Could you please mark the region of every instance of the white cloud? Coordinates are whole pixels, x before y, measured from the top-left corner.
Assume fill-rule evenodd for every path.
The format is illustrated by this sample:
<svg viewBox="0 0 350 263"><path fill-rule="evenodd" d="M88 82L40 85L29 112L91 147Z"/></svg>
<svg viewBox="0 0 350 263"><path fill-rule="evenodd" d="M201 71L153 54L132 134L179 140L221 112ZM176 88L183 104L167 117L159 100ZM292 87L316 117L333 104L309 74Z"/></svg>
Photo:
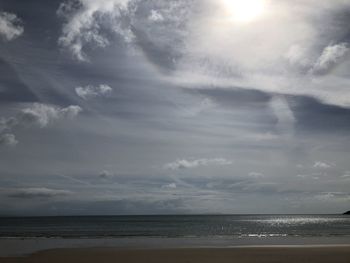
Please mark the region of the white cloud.
<svg viewBox="0 0 350 263"><path fill-rule="evenodd" d="M153 21L154 22L159 22L164 20L164 18L161 13L160 14L157 10L153 10L152 8L150 15L149 16L149 20Z"/></svg>
<svg viewBox="0 0 350 263"><path fill-rule="evenodd" d="M89 60L86 52L89 48L109 46L109 36L115 34L120 36L136 50L141 50L146 57L145 62L162 67L162 62L174 72L161 77L170 82L190 88L199 87L242 88L253 89L274 93L311 96L329 104L344 106L350 106L349 80L344 73L349 62L347 58L348 44L343 42L343 31L333 19L340 11L350 7L350 4L342 0L327 1L303 0L296 3L267 1L266 11L259 19L259 23L254 22L245 24L235 22L229 17L223 1L210 0L206 1L166 1L160 5L157 1L107 0L80 0L63 2L57 12L65 21L59 41L60 46L69 50L77 60ZM314 17L325 17L325 22L315 23ZM149 13L136 12L139 8ZM330 70L336 65L340 65L334 70ZM260 43L255 45L250 43Z"/></svg>
<svg viewBox="0 0 350 263"><path fill-rule="evenodd" d="M319 1L299 1L293 5L286 1L280 2L268 1L265 14L255 23L246 24L234 23L227 17L219 1L206 1L211 11L198 15L187 24L189 32L184 40L185 46L182 57L177 60L176 71L168 80L191 87L214 86L229 88L238 87L282 94L302 95L311 96L327 103L344 106L350 106L349 82L346 74L349 61L347 55L349 45L338 41L343 38L341 25L333 23L339 11L349 8L349 3L337 0L320 4ZM327 17L323 23L314 23L314 17ZM340 65L334 70L330 70L336 65ZM328 45L332 42L336 44ZM260 43L255 45L250 43Z"/></svg>
<svg viewBox="0 0 350 263"><path fill-rule="evenodd" d="M309 68L312 63L311 59L307 56L308 52L308 51L305 47L301 47L300 45L295 44L290 47L287 52L284 56L287 60L292 66L297 66L305 68Z"/></svg>
<svg viewBox="0 0 350 263"><path fill-rule="evenodd" d="M163 165L165 169L175 170L182 169L196 168L200 166L219 165L228 165L232 164L232 161L221 158L206 159L202 158L204 159L199 159L191 160L181 159L177 160L174 162Z"/></svg>
<svg viewBox="0 0 350 263"><path fill-rule="evenodd" d="M59 117L62 118L72 119L76 117L78 114L82 112L82 108L79 106L75 105L71 105L65 108L58 108L59 113Z"/></svg>
<svg viewBox="0 0 350 263"><path fill-rule="evenodd" d="M300 70L308 72L311 74L324 74L328 72L333 66L335 66L345 59L346 55L350 52L349 51L348 43L342 42L337 44L332 44L325 47L318 56L315 57L311 55L312 51L305 46L296 45L292 45L289 49L285 57L292 66L300 67Z"/></svg>
<svg viewBox="0 0 350 263"><path fill-rule="evenodd" d="M19 143L18 142L14 134L4 133L6 134L0 134L0 147L1 145L10 146L15 146Z"/></svg>
<svg viewBox="0 0 350 263"><path fill-rule="evenodd" d="M81 107L74 105L69 106L65 108L63 108L56 106L44 104L37 103L33 103L30 107L23 109L19 117L20 122L28 123L29 124L33 123L37 124L42 128L47 126L51 123L58 120L63 119L72 119L78 115L82 111Z"/></svg>
<svg viewBox="0 0 350 263"><path fill-rule="evenodd" d="M42 128L47 126L55 121L62 119L72 119L76 117L82 110L79 106L72 105L66 108L62 108L55 106L37 103L33 103L30 107L27 107L21 110L15 117L5 118L0 118L0 145L15 146L19 143L15 136L12 132L16 126L23 126L35 124Z"/></svg>
<svg viewBox="0 0 350 263"><path fill-rule="evenodd" d="M12 191L9 195L10 197L19 198L50 198L60 196L66 196L72 194L72 192L71 191L63 190L59 190L47 188L22 188L20 189L16 189Z"/></svg>
<svg viewBox="0 0 350 263"><path fill-rule="evenodd" d="M0 12L0 36L6 40L9 41L13 40L23 34L24 30L23 26L21 25L21 21L15 14L4 12Z"/></svg>
<svg viewBox="0 0 350 263"><path fill-rule="evenodd" d="M178 186L174 183L170 183L170 184L163 185L162 188L165 189L176 189L177 187Z"/></svg>
<svg viewBox="0 0 350 263"><path fill-rule="evenodd" d="M163 2L159 1L108 0L77 0L74 5L72 1L67 1L60 5L57 14L65 20L59 40L59 45L70 52L76 60L85 61L89 61L89 57L86 53L91 48L103 48L108 46L112 38L116 35L121 39L135 50L144 51L141 43L149 42L148 44L161 49L166 47L172 49L172 46L180 39L179 35L184 35L188 33L184 29L184 17L190 12L189 1L184 0ZM151 10L148 12L136 12L144 8ZM169 60L171 60L171 56L169 53Z"/></svg>
<svg viewBox="0 0 350 263"><path fill-rule="evenodd" d="M349 48L347 44L348 43L339 43L341 44L331 45L327 46L323 51L321 55L316 62L311 71L314 73L322 73L326 71L331 67L335 65L347 54L348 54Z"/></svg>
<svg viewBox="0 0 350 263"><path fill-rule="evenodd" d="M126 40L132 38L132 34L129 28L124 28L120 20L119 19L130 1L128 0L101 0L97 1L89 0L80 0L76 1L66 1L61 4L57 12L58 15L66 20L62 30L62 34L59 39L59 44L63 47L68 49L76 59L87 62L88 58L84 52L85 45L93 44L99 47L105 47L109 45L109 41L107 37L101 33L101 28L105 27L112 32L123 35Z"/></svg>
<svg viewBox="0 0 350 263"><path fill-rule="evenodd" d="M318 161L316 162L315 162L313 166L314 168L323 169L327 169L332 167L333 166L329 164L324 162Z"/></svg>
<svg viewBox="0 0 350 263"><path fill-rule="evenodd" d="M77 95L85 100L87 100L93 98L102 96L105 97L109 96L112 92L113 91L111 87L107 85L103 84L102 84L98 86L93 86L89 85L84 87L77 87L76 86L75 91Z"/></svg>
<svg viewBox="0 0 350 263"><path fill-rule="evenodd" d="M18 126L37 125L41 128L43 128L56 121L63 119L73 119L82 111L81 107L74 105L69 106L65 108L60 107L56 106L38 103L34 103L20 110L20 111L15 117L5 118L0 118L0 145L15 146L18 144L18 141L13 133L17 125Z"/></svg>

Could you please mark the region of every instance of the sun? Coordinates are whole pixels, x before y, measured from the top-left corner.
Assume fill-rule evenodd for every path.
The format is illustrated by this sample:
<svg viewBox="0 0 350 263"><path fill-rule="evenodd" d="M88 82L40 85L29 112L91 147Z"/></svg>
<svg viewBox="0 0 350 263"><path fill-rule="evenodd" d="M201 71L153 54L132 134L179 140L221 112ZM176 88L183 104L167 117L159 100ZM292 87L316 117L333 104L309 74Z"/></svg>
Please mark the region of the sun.
<svg viewBox="0 0 350 263"><path fill-rule="evenodd" d="M262 16L265 11L266 7L266 0L222 0L224 5L224 7L231 19L235 21L244 23L245 22L251 22L257 19L261 16Z"/></svg>

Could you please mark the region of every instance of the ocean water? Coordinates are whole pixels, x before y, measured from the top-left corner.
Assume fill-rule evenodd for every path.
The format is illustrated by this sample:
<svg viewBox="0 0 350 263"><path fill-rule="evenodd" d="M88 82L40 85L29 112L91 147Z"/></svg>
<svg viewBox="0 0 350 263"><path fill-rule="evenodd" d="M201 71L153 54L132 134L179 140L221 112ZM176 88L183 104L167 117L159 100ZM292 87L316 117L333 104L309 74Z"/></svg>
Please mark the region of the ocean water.
<svg viewBox="0 0 350 263"><path fill-rule="evenodd" d="M6 217L0 218L0 238L22 237L25 238L44 237L49 238L91 238L131 238L135 237L146 238L216 238L262 238L305 237L323 238L321 237L339 237L350 238L350 216L340 215L192 215L180 215L176 216L92 216L70 217Z"/></svg>

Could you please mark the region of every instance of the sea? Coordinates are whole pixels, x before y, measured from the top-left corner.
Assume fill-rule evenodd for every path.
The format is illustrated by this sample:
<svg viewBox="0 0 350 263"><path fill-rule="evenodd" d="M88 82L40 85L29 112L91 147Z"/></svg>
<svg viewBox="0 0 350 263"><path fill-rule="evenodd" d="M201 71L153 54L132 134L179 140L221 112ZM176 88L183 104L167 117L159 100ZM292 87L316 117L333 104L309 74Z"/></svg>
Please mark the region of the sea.
<svg viewBox="0 0 350 263"><path fill-rule="evenodd" d="M155 215L141 216L68 216L46 217L0 217L0 255L5 253L16 253L20 250L26 254L37 250L61 247L103 247L107 246L120 247L154 248L169 247L222 247L256 245L295 245L350 244L350 216L344 215Z"/></svg>
<svg viewBox="0 0 350 263"><path fill-rule="evenodd" d="M156 237L163 238L168 237L172 238L181 237L231 237L235 238L250 237L321 237L344 236L350 237L350 216L342 215L159 215L153 216L73 216L51 217L6 217L0 218L0 237L22 237L26 238L30 237L65 238L90 238L113 237L119 238L128 237Z"/></svg>

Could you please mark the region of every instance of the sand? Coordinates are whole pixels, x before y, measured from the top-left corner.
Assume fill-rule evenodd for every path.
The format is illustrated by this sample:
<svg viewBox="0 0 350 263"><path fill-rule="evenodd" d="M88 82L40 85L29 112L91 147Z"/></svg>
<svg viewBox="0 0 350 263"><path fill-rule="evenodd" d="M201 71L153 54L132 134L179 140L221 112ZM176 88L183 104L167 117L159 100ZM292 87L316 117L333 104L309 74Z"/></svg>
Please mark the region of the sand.
<svg viewBox="0 0 350 263"><path fill-rule="evenodd" d="M284 263L344 263L350 263L350 246L300 246L298 247L252 247L220 248L200 248L178 249L125 249L103 248L57 249L38 252L26 257L14 257L0 258L0 263L80 263L107 263L111 262L116 263L207 263L266 263Z"/></svg>

